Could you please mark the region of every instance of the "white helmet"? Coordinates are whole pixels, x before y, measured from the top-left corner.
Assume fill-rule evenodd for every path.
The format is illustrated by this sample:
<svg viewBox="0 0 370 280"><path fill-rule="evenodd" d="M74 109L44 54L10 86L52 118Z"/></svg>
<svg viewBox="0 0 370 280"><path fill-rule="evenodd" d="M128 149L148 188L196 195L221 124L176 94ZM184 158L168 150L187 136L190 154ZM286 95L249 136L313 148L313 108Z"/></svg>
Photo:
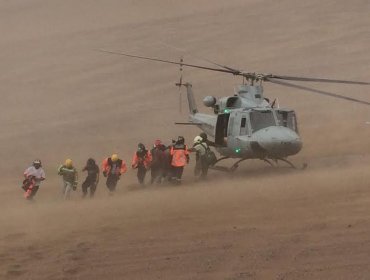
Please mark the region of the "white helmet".
<svg viewBox="0 0 370 280"><path fill-rule="evenodd" d="M200 136L196 136L194 139L194 144L201 143L203 140L204 139Z"/></svg>

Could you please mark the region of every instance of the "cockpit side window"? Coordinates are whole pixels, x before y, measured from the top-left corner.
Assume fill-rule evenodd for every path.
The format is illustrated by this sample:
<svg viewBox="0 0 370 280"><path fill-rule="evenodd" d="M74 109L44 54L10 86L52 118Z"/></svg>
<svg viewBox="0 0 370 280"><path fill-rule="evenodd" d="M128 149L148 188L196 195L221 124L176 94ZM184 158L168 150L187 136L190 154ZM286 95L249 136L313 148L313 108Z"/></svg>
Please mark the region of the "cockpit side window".
<svg viewBox="0 0 370 280"><path fill-rule="evenodd" d="M253 132L257 131L264 128L272 126L276 126L276 122L272 111L267 110L265 111L254 111L250 112L250 119L251 125Z"/></svg>
<svg viewBox="0 0 370 280"><path fill-rule="evenodd" d="M228 108L240 108L241 106L241 101L239 97L230 97L227 99L226 106Z"/></svg>
<svg viewBox="0 0 370 280"><path fill-rule="evenodd" d="M298 130L295 112L293 111L277 111L277 115L279 122L280 125L286 127L287 127L297 132L298 132Z"/></svg>

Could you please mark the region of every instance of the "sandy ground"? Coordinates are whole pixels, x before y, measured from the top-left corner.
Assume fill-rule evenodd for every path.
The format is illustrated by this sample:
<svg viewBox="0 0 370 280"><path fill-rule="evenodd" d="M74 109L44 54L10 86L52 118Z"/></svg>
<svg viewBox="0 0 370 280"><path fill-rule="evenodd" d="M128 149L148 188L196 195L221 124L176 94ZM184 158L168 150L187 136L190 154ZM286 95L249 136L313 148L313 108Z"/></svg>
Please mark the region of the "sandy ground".
<svg viewBox="0 0 370 280"><path fill-rule="evenodd" d="M271 168L257 161L246 162L233 176L211 172L208 183L195 183L192 177L193 163L187 168L183 186L138 187L132 170L122 178L115 196L109 197L102 180L95 200L81 200L80 190L74 193L71 201L65 202L59 199L60 178L56 174L57 165L70 156L80 170L90 155L100 161L115 151L129 163L138 141L150 146L157 137L166 142L180 134L190 141L198 132L196 128L175 126L174 121L186 121L186 105L184 100L182 113L179 112L179 91L173 85L179 79L178 67L145 62L101 53L95 50L103 48L178 60L183 53L169 45L188 50L193 56L185 55L185 62L203 64L198 56L248 71L307 76L370 81L370 2L366 0L343 1L199 0L180 1L170 0L107 0L103 1L73 0L2 0L0 4L0 122L1 126L0 147L2 181L0 185L0 279L254 279L369 279L370 223L370 192L369 185L370 145L369 107L265 83L265 95L271 98L278 97L280 105L297 110L304 150L292 159L296 164L309 163L307 171L295 171L288 168ZM241 82L240 78L185 68L184 79L192 83L199 106L205 95L223 96L233 94L233 86ZM34 158L41 158L48 176L33 204L24 201L19 186L23 171ZM370 87L312 84L316 88L369 101Z"/></svg>

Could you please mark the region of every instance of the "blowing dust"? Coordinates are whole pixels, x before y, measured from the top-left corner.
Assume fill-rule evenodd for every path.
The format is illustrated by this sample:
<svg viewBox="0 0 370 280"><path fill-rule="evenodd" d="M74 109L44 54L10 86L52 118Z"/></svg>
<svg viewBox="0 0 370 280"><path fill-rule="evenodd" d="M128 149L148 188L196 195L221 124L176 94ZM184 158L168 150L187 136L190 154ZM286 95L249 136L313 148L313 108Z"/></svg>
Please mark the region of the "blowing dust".
<svg viewBox="0 0 370 280"><path fill-rule="evenodd" d="M178 89L172 84L180 78L177 67L133 60L99 53L95 49L106 48L176 60L183 54L167 45L179 46L199 56L246 71L326 78L366 80L370 75L369 3L365 1L279 1L188 1L182 4L170 0L151 1L58 1L1 1L0 6L0 81L1 167L2 177L0 193L0 278L7 279L330 279L366 279L370 271L368 262L370 219L369 202L370 128L366 123L370 118L368 106L264 83L265 96L272 100L278 96L280 106L294 109L297 113L299 130L303 143L303 151L289 159L299 166L307 161L307 170L294 170L283 164L277 169L257 160L247 161L232 175L211 171L207 182L195 182L193 176L194 156L185 171L183 185L138 186L135 171L130 170L120 179L115 196L108 196L103 176L94 199L82 199L80 185L70 201L60 199L61 178L57 175L57 166L72 157L83 181L85 175L81 170L87 158L92 157L100 164L104 158L116 152L129 164L139 141L150 147L158 137L166 144L179 135L183 135L188 143L200 132L194 127L175 126L174 121L187 121L186 103L179 114ZM233 94L233 86L241 82L238 78L197 70L183 69L184 80L192 83L199 109L205 113L211 113L199 105L206 95L220 97ZM20 187L23 171L36 157L41 159L47 176L33 204L24 200ZM312 87L368 101L368 87L317 84ZM185 55L186 63L205 64L194 57Z"/></svg>

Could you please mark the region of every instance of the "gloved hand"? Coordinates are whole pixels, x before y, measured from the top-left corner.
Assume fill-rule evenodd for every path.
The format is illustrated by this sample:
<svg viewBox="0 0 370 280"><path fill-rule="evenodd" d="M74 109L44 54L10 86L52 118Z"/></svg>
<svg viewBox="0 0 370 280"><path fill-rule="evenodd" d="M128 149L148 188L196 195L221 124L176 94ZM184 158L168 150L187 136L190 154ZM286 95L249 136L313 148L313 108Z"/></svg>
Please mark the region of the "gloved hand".
<svg viewBox="0 0 370 280"><path fill-rule="evenodd" d="M105 171L103 171L103 176L106 177L107 177L107 172Z"/></svg>

